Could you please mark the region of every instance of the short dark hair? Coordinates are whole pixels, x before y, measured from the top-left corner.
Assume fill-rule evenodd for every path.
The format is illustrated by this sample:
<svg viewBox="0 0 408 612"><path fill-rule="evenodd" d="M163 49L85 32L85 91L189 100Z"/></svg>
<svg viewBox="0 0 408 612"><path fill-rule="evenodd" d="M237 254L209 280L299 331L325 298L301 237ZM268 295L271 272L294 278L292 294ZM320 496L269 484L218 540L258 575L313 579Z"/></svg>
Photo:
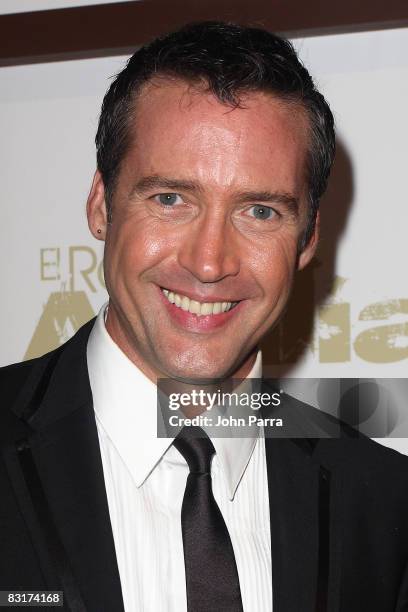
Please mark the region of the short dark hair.
<svg viewBox="0 0 408 612"><path fill-rule="evenodd" d="M322 95L316 88L310 75L299 59L291 43L274 34L262 29L214 21L208 21L189 24L176 31L158 38L137 50L114 80L104 98L96 137L97 163L105 188L109 220L111 216L111 200L122 160L130 143L130 128L136 96L147 82L158 76L176 77L191 83L205 83L207 89L223 103L239 107L239 95L253 91L270 92L289 102L295 102L303 106L307 113L310 123L310 143L307 164L309 203L308 224L299 246L302 250L312 236L320 199L326 188L335 150L334 120L330 108Z"/></svg>

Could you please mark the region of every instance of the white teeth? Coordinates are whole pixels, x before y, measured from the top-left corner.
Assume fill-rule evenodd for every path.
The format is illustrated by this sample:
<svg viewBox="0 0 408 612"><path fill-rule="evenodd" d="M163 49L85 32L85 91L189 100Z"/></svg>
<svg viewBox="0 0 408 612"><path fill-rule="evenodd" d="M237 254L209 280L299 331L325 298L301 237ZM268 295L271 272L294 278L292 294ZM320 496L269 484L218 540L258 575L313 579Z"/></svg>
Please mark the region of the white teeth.
<svg viewBox="0 0 408 612"><path fill-rule="evenodd" d="M213 314L220 314L222 310L222 303L218 302L215 302L213 306Z"/></svg>
<svg viewBox="0 0 408 612"><path fill-rule="evenodd" d="M188 297L184 296L183 296L181 300L181 307L184 311L188 311L189 310L190 300Z"/></svg>
<svg viewBox="0 0 408 612"><path fill-rule="evenodd" d="M234 304L237 302L208 302L202 303L191 299L186 296L180 295L166 289L162 289L162 291L170 303L174 303L178 307L182 309L198 316L204 316L214 314L218 314L229 311Z"/></svg>
<svg viewBox="0 0 408 612"><path fill-rule="evenodd" d="M194 314L200 314L201 308L201 306L199 302L195 300L190 300L189 308L189 312L193 313Z"/></svg>
<svg viewBox="0 0 408 612"><path fill-rule="evenodd" d="M202 303L200 307L200 313L202 316L205 315L209 315L213 313L213 304L211 303Z"/></svg>

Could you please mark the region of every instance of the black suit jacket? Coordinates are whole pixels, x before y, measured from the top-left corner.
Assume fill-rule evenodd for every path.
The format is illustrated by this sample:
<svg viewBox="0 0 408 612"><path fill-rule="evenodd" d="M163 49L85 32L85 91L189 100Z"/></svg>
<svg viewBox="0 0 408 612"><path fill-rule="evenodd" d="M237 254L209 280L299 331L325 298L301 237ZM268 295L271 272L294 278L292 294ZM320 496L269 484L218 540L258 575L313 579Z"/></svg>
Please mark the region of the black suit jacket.
<svg viewBox="0 0 408 612"><path fill-rule="evenodd" d="M1 417L0 504L0 590L64 590L64 610L75 612L122 612L123 604L86 361L86 346L93 320L63 346L41 358L0 369ZM274 612L400 612L408 610L408 458L342 427L340 438L265 439L270 505ZM300 432L311 425L330 434L339 425L334 419L295 400L287 414L298 423Z"/></svg>

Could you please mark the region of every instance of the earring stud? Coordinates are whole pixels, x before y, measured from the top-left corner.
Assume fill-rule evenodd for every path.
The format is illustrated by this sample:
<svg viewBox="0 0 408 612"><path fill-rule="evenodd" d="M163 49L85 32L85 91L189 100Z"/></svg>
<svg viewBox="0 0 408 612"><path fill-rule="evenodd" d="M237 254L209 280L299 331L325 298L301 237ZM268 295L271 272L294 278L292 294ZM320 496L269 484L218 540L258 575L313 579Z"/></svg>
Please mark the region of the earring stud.
<svg viewBox="0 0 408 612"><path fill-rule="evenodd" d="M101 234L102 230L101 229L97 229L97 233L100 234Z"/></svg>

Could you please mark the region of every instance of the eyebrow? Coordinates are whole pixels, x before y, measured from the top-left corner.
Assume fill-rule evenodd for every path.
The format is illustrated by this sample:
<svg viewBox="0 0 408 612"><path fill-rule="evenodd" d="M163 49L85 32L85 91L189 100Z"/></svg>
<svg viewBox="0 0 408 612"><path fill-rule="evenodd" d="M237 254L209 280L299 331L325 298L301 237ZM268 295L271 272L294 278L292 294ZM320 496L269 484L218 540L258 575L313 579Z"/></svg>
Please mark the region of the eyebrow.
<svg viewBox="0 0 408 612"><path fill-rule="evenodd" d="M142 177L133 187L130 196L141 195L146 191L153 189L165 189L177 191L177 190L184 191L202 191L201 187L196 182L187 180L182 180L156 175Z"/></svg>
<svg viewBox="0 0 408 612"><path fill-rule="evenodd" d="M177 179L158 175L152 175L150 176L142 177L133 187L131 191L131 196L143 195L146 191L153 189L165 189L170 191L203 192L202 187L194 181ZM260 191L241 191L236 194L236 198L242 203L249 202L258 202L284 205L293 216L297 217L299 213L299 199L295 196L286 192L276 192L265 190Z"/></svg>

